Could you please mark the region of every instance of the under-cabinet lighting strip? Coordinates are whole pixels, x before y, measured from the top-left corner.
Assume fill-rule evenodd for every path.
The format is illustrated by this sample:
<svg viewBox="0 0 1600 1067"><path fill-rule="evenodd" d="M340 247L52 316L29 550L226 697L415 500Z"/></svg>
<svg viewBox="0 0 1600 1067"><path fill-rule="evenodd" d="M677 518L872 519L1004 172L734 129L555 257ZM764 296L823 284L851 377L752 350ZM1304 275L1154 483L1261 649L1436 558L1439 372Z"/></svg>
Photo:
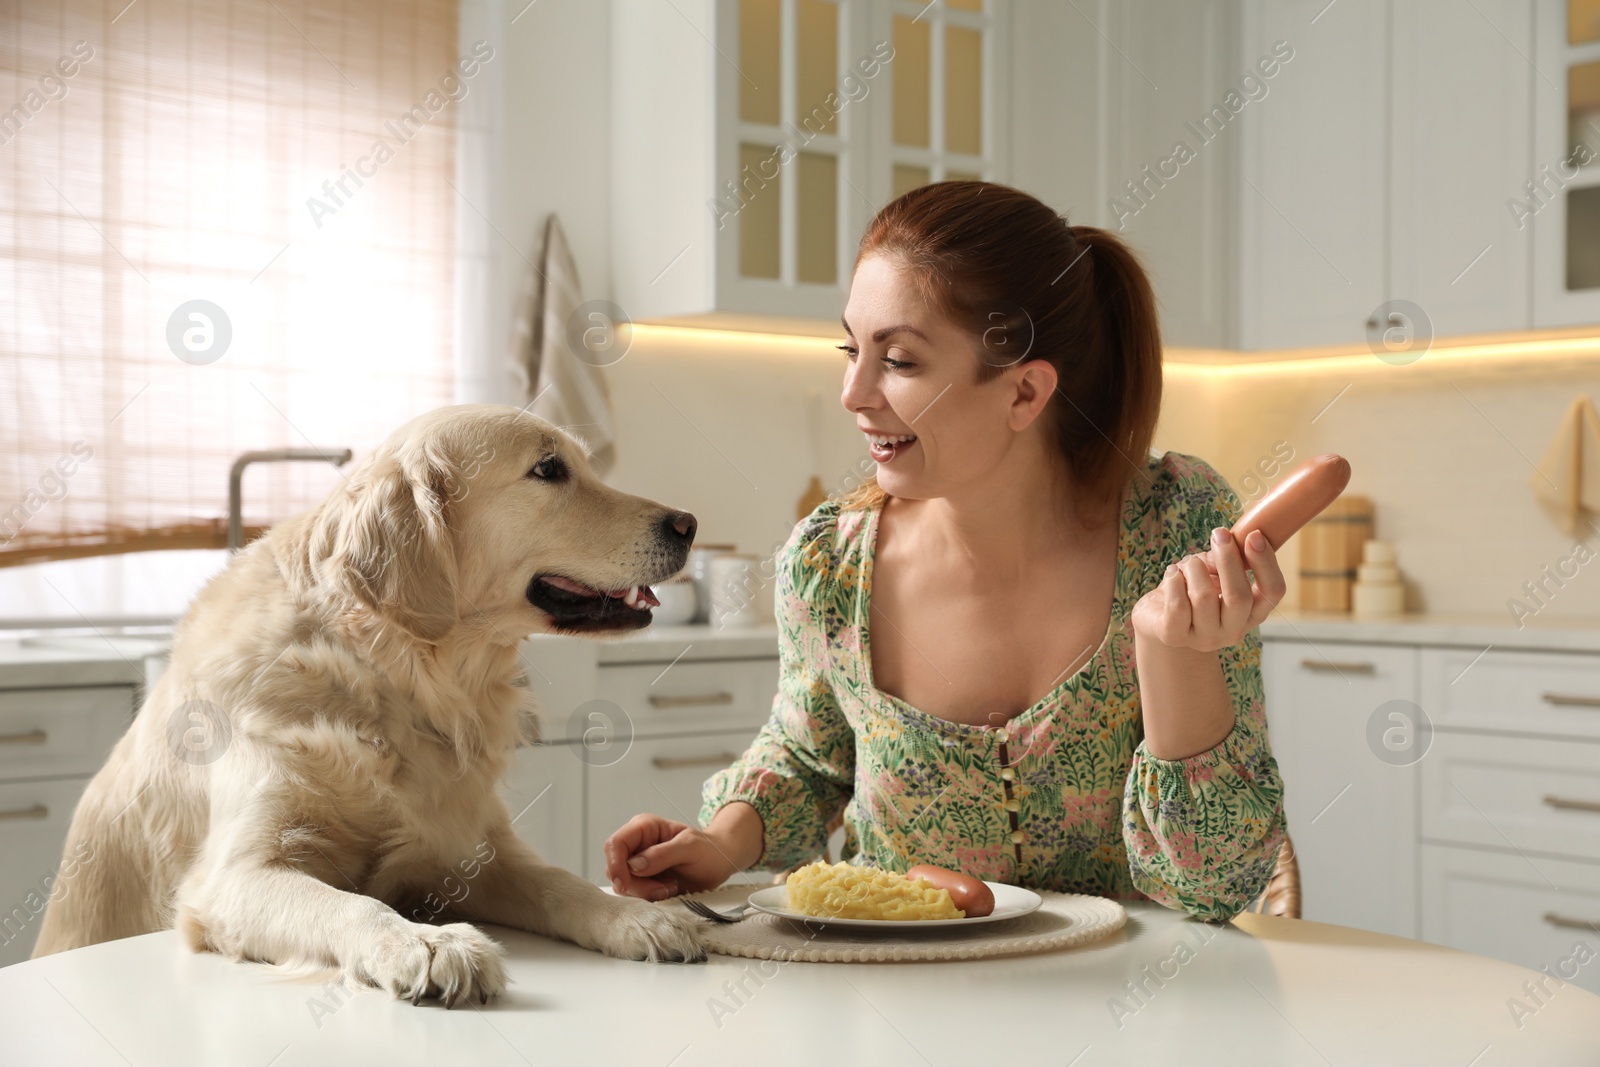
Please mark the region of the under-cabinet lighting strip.
<svg viewBox="0 0 1600 1067"><path fill-rule="evenodd" d="M1381 359L1368 349L1327 349L1242 352L1229 350L1172 348L1167 351L1165 370L1178 374L1200 376L1208 375L1346 373L1367 368L1390 374L1407 366L1514 361L1525 364L1570 361L1600 361L1600 336L1510 339L1461 343L1440 342L1433 345L1412 363L1401 365ZM828 342L837 343L843 335L773 333L698 327L634 323L628 327L633 336L704 343L713 339L733 345L779 345L818 352L832 358L835 354Z"/></svg>

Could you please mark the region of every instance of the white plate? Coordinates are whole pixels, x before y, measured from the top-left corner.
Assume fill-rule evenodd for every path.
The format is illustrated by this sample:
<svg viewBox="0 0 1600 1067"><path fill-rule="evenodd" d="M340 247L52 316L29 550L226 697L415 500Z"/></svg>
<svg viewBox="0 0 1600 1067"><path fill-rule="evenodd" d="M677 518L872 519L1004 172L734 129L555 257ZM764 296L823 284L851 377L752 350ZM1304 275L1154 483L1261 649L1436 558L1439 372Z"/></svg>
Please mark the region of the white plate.
<svg viewBox="0 0 1600 1067"><path fill-rule="evenodd" d="M787 887L783 885L772 886L751 893L747 900L754 910L782 917L820 925L860 927L903 931L989 923L1015 918L1032 912L1041 906L1042 898L1036 893L1021 887L1001 883L985 882L995 897L995 907L991 914L985 916L937 920L883 920L821 917L804 914L787 908Z"/></svg>

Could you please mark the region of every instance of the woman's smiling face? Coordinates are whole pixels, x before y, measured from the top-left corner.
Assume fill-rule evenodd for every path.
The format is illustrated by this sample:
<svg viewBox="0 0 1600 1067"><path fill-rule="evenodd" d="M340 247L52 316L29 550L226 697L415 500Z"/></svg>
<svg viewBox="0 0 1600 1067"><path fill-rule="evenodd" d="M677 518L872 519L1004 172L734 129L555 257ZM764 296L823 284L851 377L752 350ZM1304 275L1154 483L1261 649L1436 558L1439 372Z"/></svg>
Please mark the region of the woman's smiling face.
<svg viewBox="0 0 1600 1067"><path fill-rule="evenodd" d="M854 414L878 466L877 483L890 495L911 500L950 496L988 476L1018 448L1054 388L1055 371L1045 359L1013 365L989 380L979 382L981 340L920 299L904 267L892 259L870 254L856 268L844 316L848 360L840 403Z"/></svg>

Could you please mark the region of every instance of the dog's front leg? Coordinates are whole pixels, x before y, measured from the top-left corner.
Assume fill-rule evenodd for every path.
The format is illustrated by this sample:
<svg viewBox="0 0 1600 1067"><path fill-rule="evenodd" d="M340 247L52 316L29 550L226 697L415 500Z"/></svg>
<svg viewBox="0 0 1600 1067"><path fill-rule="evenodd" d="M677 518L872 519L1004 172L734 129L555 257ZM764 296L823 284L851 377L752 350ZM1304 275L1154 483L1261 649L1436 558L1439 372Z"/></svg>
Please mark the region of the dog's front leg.
<svg viewBox="0 0 1600 1067"><path fill-rule="evenodd" d="M360 983L376 986L417 1003L424 997L436 996L450 1008L461 998L477 996L481 1003L504 990L507 981L500 944L466 923L437 926L409 921L375 898L336 888L303 871L269 863L221 864L195 876L180 889L177 925L195 950L212 949L236 958L288 964L336 965Z"/></svg>
<svg viewBox="0 0 1600 1067"><path fill-rule="evenodd" d="M486 859L480 854L473 877L463 879L466 893L450 907L452 916L507 926L566 940L622 959L703 962L706 954L698 933L698 922L684 907L610 895L573 872L547 864L506 825L491 832L486 839L493 852Z"/></svg>

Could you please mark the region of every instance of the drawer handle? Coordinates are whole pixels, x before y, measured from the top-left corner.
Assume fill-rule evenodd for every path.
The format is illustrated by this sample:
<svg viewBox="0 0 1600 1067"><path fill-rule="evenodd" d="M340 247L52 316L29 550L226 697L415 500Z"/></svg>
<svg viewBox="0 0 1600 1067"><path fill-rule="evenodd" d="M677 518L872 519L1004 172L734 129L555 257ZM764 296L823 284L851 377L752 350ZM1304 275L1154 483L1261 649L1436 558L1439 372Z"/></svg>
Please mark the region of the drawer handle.
<svg viewBox="0 0 1600 1067"><path fill-rule="evenodd" d="M669 770L700 766L714 765L726 767L732 764L739 758L738 754L730 752L722 752L706 755L682 757L652 757L652 765L658 769Z"/></svg>
<svg viewBox="0 0 1600 1067"><path fill-rule="evenodd" d="M1546 912L1542 919L1549 924L1558 927L1600 931L1600 923L1571 918L1552 912Z"/></svg>
<svg viewBox="0 0 1600 1067"><path fill-rule="evenodd" d="M652 694L647 697L650 706L658 708L670 708L700 706L719 706L732 704L734 699L733 694L726 692L718 692L710 694L679 696Z"/></svg>
<svg viewBox="0 0 1600 1067"><path fill-rule="evenodd" d="M1375 665L1369 662L1354 663L1315 659L1303 659L1301 663L1302 668L1315 671L1331 671L1370 674L1375 673Z"/></svg>
<svg viewBox="0 0 1600 1067"><path fill-rule="evenodd" d="M1548 795L1543 798L1544 803L1553 808L1568 810L1576 810L1600 813L1600 801L1593 801L1565 798L1552 795Z"/></svg>
<svg viewBox="0 0 1600 1067"><path fill-rule="evenodd" d="M48 736L47 731L36 728L27 732L0 735L0 744L43 744L47 742Z"/></svg>
<svg viewBox="0 0 1600 1067"><path fill-rule="evenodd" d="M23 819L46 819L50 813L48 807L42 804L35 804L28 808L7 810L0 810L0 821Z"/></svg>
<svg viewBox="0 0 1600 1067"><path fill-rule="evenodd" d="M1600 696L1575 695L1547 692L1542 695L1542 699L1549 704L1560 706L1567 706L1600 708Z"/></svg>

